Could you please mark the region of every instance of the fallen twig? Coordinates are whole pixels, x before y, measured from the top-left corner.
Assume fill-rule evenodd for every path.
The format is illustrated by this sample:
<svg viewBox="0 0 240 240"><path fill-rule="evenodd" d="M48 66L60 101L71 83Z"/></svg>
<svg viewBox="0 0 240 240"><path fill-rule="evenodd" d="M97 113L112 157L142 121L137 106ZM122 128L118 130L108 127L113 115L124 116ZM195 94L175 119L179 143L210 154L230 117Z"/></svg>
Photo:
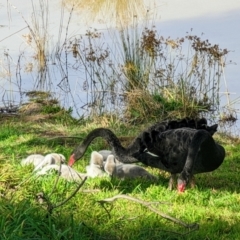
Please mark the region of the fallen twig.
<svg viewBox="0 0 240 240"><path fill-rule="evenodd" d="M160 211L151 205L156 204L156 202L148 202L132 197L125 195L120 194L110 198L102 199L104 200L99 200L98 203L100 203L108 214L110 218L110 213L106 208L104 205L106 203L111 203L120 198L129 200L140 204L146 207L157 214L164 218L169 220L180 225L184 226L184 227L192 230L193 231L198 229L199 227L200 226L196 223L188 224L184 222L179 219L172 217ZM161 203L160 201L159 203Z"/></svg>
<svg viewBox="0 0 240 240"><path fill-rule="evenodd" d="M54 209L63 205L67 202L73 197L74 197L79 190L83 185L87 179L87 177L85 177L75 190L68 198L61 202L57 204L52 204L52 203L49 198L50 197L46 196L43 192L38 193L36 196L36 197L38 201L38 202L42 204L44 202L46 202L47 206L48 213L51 214Z"/></svg>

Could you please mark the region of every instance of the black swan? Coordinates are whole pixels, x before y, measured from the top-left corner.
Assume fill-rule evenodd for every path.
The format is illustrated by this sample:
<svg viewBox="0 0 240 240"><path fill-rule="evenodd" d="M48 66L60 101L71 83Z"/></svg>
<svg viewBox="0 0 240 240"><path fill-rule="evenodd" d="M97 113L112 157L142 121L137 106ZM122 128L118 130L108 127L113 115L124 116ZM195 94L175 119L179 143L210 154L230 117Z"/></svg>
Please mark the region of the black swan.
<svg viewBox="0 0 240 240"><path fill-rule="evenodd" d="M159 156L154 158L149 157L149 154L144 152L135 153L133 156L143 163L150 166L162 169L172 174L172 178L175 177L175 174L180 173L178 180L178 188L179 192L183 192L187 184L192 178L194 174L213 171L221 165L225 157L225 149L220 145L215 142L210 133L204 130L199 130L188 128L180 128L159 132L154 130L150 133L144 131L142 139L148 150L156 156Z"/></svg>
<svg viewBox="0 0 240 240"><path fill-rule="evenodd" d="M196 141L193 137L195 133L200 132L200 134L204 140L197 142L198 147L197 151L202 149L202 146L206 146L203 148L207 150L206 142L210 142L220 148L221 156L218 166L213 169L210 167L209 169L201 170L201 172L207 172L216 169L222 162L225 156L225 152L222 146L216 144L212 137L212 136L217 130L217 124L211 126L207 126L207 122L204 118L197 121L185 118L180 121L166 121L155 124L139 135L132 143L129 147L125 148L122 146L119 140L111 130L103 128L96 129L90 132L82 143L74 149L70 157L68 165L73 166L74 162L81 158L85 152L88 146L94 138L101 137L105 139L111 147L114 155L117 159L124 163L133 163L139 161L147 165L164 170L173 174L173 178L176 173L184 172L184 174L179 177L179 191L184 191L185 186L180 188L180 179L184 178L182 182L186 185L190 178L185 179L185 162L187 166L189 161L193 162L192 165L199 165L195 161L195 159L189 160L186 159L188 150L194 145ZM172 167L172 159L162 158L162 157L167 149L168 154L171 158L174 154L178 157L177 166ZM182 145L178 141L174 141L175 144L170 144L172 137L174 140L176 136L183 140ZM157 145L159 139L161 143L161 150L157 152L158 145ZM167 141L162 141L161 134L166 137ZM208 165L216 162L215 158L211 160ZM178 148L179 145L184 146L183 150ZM170 188L172 188L172 177L170 180ZM183 129L177 134L176 129ZM198 156L198 159L201 163L202 158ZM205 157L205 152L200 154ZM192 128L196 130L187 130ZM179 172L175 172L177 168ZM164 135L165 131L168 133ZM169 143L171 148L168 147ZM195 135L199 137L199 134Z"/></svg>
<svg viewBox="0 0 240 240"><path fill-rule="evenodd" d="M179 128L186 127L197 129L204 129L212 135L217 131L217 124L211 126L207 126L207 120L204 118L197 120L185 118L178 121L176 120L158 122L148 128L139 134L127 148L125 148L121 145L120 141L112 131L108 129L104 128L98 128L90 132L85 139L80 145L75 148L70 157L68 164L71 166L78 160L83 156L86 150L89 145L95 138L100 137L104 138L112 148L112 151L107 152L106 154L102 154L105 159L111 152L116 156L120 158L122 162L131 163L138 162L138 160L132 157L135 153L137 154L142 151L147 149L142 140L143 133L149 132L150 133L153 131L163 132L170 129L175 129ZM148 155L151 155L150 151Z"/></svg>

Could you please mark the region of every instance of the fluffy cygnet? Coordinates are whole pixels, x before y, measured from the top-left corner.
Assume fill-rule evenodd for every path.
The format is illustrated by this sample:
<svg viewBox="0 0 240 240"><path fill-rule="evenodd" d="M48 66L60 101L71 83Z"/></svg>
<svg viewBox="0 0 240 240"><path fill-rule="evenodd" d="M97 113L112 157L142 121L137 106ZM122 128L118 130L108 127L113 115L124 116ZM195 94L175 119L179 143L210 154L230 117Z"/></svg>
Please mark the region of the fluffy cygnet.
<svg viewBox="0 0 240 240"><path fill-rule="evenodd" d="M43 168L44 166L54 164L61 164L66 162L66 158L61 154L55 153L49 153L51 154L47 154L41 162L35 167L34 171L36 171Z"/></svg>
<svg viewBox="0 0 240 240"><path fill-rule="evenodd" d="M106 161L104 168L107 173L111 176L121 178L121 179L128 178L139 178L137 177L145 178L150 180L154 180L158 179L143 168L137 165L129 164L116 163L116 161L114 155L109 155Z"/></svg>
<svg viewBox="0 0 240 240"><path fill-rule="evenodd" d="M104 176L106 175L103 169L103 158L104 158L102 154L98 153L97 151L93 151L91 154L90 165L89 164L86 168L87 174L88 176L93 178L95 177Z"/></svg>
<svg viewBox="0 0 240 240"><path fill-rule="evenodd" d="M21 165L23 166L32 164L35 167L41 163L44 159L44 156L40 154L32 154L30 155L26 158L21 161Z"/></svg>
<svg viewBox="0 0 240 240"><path fill-rule="evenodd" d="M104 166L109 155L113 155L112 151L108 150L101 150L97 152L103 156L103 169L104 167ZM123 163L119 161L115 158L114 157L114 161L118 166L118 164L122 164Z"/></svg>
<svg viewBox="0 0 240 240"><path fill-rule="evenodd" d="M56 170L56 171L60 172L60 176L65 179L69 181L80 181L84 179L88 175L81 173L77 172L77 171L70 167L64 164L59 165L55 164L51 164L51 165L44 166L41 170L36 173L36 175L44 175L48 174L48 172L52 170Z"/></svg>

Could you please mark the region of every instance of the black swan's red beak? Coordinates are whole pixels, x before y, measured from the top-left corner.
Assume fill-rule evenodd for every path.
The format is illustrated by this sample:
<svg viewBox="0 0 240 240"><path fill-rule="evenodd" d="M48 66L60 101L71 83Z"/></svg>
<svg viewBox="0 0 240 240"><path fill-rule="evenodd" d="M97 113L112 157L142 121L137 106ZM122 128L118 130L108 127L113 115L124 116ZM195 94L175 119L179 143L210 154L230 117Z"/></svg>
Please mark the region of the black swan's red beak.
<svg viewBox="0 0 240 240"><path fill-rule="evenodd" d="M75 158L74 154L72 154L69 159L68 164L68 166L72 167L72 166L75 162L76 161Z"/></svg>
<svg viewBox="0 0 240 240"><path fill-rule="evenodd" d="M183 183L177 185L179 186L176 188L178 188L178 192L181 193L185 191L185 189L186 185Z"/></svg>

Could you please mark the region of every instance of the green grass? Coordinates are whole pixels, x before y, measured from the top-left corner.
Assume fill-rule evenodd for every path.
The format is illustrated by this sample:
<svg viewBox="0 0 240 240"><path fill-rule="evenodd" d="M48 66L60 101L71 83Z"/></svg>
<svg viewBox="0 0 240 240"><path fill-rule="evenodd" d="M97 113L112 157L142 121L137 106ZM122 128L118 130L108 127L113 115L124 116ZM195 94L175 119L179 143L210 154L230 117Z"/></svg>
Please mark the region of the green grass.
<svg viewBox="0 0 240 240"><path fill-rule="evenodd" d="M175 191L171 191L167 189L169 175L156 169L146 168L152 173L159 177L157 183L137 179L133 181L106 178L88 179L82 189L68 202L62 206L55 209L51 215L47 214L46 205L40 204L36 199L36 194L43 191L54 205L66 199L76 189L77 185L60 179L57 186L53 189L56 179L56 175L35 178L32 174L32 167L23 168L20 164L21 159L33 153L39 153L46 154L52 152L58 152L64 154L67 159L71 151L81 140L72 138L53 138L57 136L73 136L84 137L89 130L98 126L86 123L70 124L62 121L45 123L25 123L21 121L13 120L0 123L0 130L0 235L3 240L49 239L56 240L71 239L75 240L94 239L207 239L215 240L230 239L239 239L240 226L239 222L240 216L240 183L239 179L240 165L240 149L238 141L234 141L220 135L218 137L226 148L227 156L221 167L212 173L196 175L196 187L192 189L188 188L184 194L179 194ZM159 204L155 206L158 210L188 223L198 223L200 227L196 231L189 233L187 229L165 219L141 205L124 199L119 199L111 205L106 206L109 210L111 206L110 217L98 201L118 194L125 194L146 201L169 202L170 204ZM73 166L83 173L88 163L91 151L106 148L104 141L96 140L87 151L83 159ZM123 125L115 124L114 132L119 136L132 136L140 131L140 127L132 128L129 133ZM85 192L81 190L99 190L94 192ZM183 236L179 233L187 234Z"/></svg>

